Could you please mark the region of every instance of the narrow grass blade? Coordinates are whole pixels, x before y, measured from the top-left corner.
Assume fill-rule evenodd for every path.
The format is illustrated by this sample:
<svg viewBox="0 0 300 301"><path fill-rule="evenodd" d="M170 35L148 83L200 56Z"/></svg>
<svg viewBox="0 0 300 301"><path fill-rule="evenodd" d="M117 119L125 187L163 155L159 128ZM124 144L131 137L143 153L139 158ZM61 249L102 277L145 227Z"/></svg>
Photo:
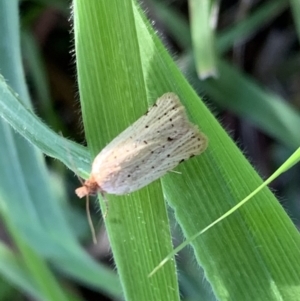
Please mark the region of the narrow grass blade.
<svg viewBox="0 0 300 301"><path fill-rule="evenodd" d="M206 0L199 1L197 0L189 0L189 9L191 28L192 41L193 45L193 50L198 77L201 79L205 79L209 77L216 77L218 72L216 62L217 61L216 54L214 31L215 23L216 25L215 17L216 1Z"/></svg>
<svg viewBox="0 0 300 301"><path fill-rule="evenodd" d="M86 2L76 0L74 4L74 26L78 79L85 133L91 152L94 158L104 146L139 117L147 110L147 94L141 61L135 21L132 8L132 1L102 1L94 0ZM108 196L109 211L105 222L114 257L125 295L126 300L179 300L179 294L174 262L170 263L163 272L149 281L147 275L154 266L154 262L167 250L172 250L170 233L165 205L159 182L130 195L119 197ZM161 95L153 94L151 100ZM106 205L101 205L102 210Z"/></svg>

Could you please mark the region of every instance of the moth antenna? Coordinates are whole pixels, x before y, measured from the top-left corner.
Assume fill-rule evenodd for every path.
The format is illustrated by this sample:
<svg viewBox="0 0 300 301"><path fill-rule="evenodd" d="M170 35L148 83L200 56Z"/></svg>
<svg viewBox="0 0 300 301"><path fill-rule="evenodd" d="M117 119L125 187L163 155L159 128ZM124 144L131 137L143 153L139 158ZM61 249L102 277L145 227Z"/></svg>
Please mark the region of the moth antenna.
<svg viewBox="0 0 300 301"><path fill-rule="evenodd" d="M86 209L87 217L88 221L92 236L93 242L95 244L97 244L97 241L95 229L93 224L90 212L89 195L87 195L86 198Z"/></svg>

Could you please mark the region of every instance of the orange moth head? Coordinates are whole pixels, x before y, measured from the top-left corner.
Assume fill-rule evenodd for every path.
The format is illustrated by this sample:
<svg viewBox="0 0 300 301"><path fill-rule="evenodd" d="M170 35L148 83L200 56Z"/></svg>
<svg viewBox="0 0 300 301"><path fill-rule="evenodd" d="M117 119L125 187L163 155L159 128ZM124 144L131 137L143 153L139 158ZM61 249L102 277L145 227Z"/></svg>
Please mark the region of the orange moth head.
<svg viewBox="0 0 300 301"><path fill-rule="evenodd" d="M91 178L87 180L82 184L82 186L76 189L75 192L79 198L81 198L88 195L93 195L97 193L100 189L100 188L97 183L93 178Z"/></svg>
<svg viewBox="0 0 300 301"><path fill-rule="evenodd" d="M77 188L75 191L75 192L79 198L81 198L89 194L88 189L86 186L84 186Z"/></svg>

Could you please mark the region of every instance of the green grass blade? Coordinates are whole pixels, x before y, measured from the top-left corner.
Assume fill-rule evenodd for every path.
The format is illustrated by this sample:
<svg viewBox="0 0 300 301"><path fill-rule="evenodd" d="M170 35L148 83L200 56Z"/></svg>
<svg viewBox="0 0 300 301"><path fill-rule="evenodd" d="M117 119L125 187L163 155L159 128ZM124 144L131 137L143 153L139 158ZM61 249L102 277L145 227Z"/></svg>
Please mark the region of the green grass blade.
<svg viewBox="0 0 300 301"><path fill-rule="evenodd" d="M120 296L120 288L115 275L109 271L96 265L73 241L74 236L70 234L60 211L59 213L59 204L54 200L47 203L49 208L45 209L44 198L41 198L40 208L37 213L31 213L39 216L43 220L48 222L50 229L47 230L42 227L37 227L36 220L32 225L30 220L26 215L25 220L19 217L24 216L22 212L28 212L29 208L34 208L30 201L25 202L24 197L29 193L23 183L18 181L18 190L14 189L17 179L14 175L19 173L18 164L16 167L14 147L6 129L3 133L0 132L0 137L7 137L1 149L0 166L3 174L4 169L7 172L2 184L1 194L15 194L8 198L10 200L4 208L10 207L15 215L15 222L23 232L23 236L28 239L30 244L36 248L39 253L55 258L54 263L66 273L79 280L94 286L99 289L107 291L111 295ZM89 172L89 156L87 151L82 147L61 137L59 134L56 134L49 128L36 116L22 104L3 79L0 78L0 116L28 140L47 154L64 162L74 170L73 164L82 171L83 176ZM8 162L14 162L9 169L5 167ZM55 219L56 235L54 235L53 221ZM66 240L67 236L70 241L66 249ZM18 191L23 197L15 195ZM101 283L96 279L102 279ZM66 149L71 150L69 154ZM50 238L49 230L52 233Z"/></svg>
<svg viewBox="0 0 300 301"><path fill-rule="evenodd" d="M39 106L41 113L44 117L47 124L51 126L55 131L62 130L63 126L55 112L52 106L51 100L51 96L49 86L48 79L46 75L45 67L42 61L41 53L39 51L38 46L32 33L28 30L22 30L22 36L23 56L26 61L31 73L31 77L33 82L33 85L36 89L36 94L39 101Z"/></svg>
<svg viewBox="0 0 300 301"><path fill-rule="evenodd" d="M221 300L276 300L285 299L290 300L299 294L298 287L291 288L288 284L299 280L299 267L298 263L300 239L297 230L272 193L266 187L261 193L222 223L216 226L192 243L198 262L202 265L217 297ZM148 89L154 93L170 90L178 94L191 115L191 119L198 123L209 139L209 148L202 156L194 158L178 168L182 175L170 174L163 178L164 190L168 200L175 211L176 218L183 230L185 237L189 237L198 232L227 211L263 182L228 136L203 105L182 76L150 28L144 25L143 18L136 15L137 25L143 63L147 68Z"/></svg>
<svg viewBox="0 0 300 301"><path fill-rule="evenodd" d="M149 275L151 278L157 271L163 267L165 263L173 257L185 247L189 245L192 242L199 236L203 234L214 226L222 221L227 218L250 200L258 193L283 173L291 168L300 161L300 148L298 148L285 163L281 166L267 179L258 187L245 198L213 222L207 226L199 232L190 237L185 241L173 250L167 257L162 260L159 264Z"/></svg>
<svg viewBox="0 0 300 301"><path fill-rule="evenodd" d="M1 215L11 233L28 268L42 295L49 300L62 300L66 298L63 289L56 279L53 273L45 263L45 258L50 259L53 264L70 275L97 288L103 290L116 297L120 295L120 288L118 280L114 273L95 264L93 260L87 256L75 240L75 236L67 223L59 204L55 198L54 191L50 190L49 179L41 152L19 135L23 135L32 142L43 140L44 147L61 153L67 153L62 140L54 139L60 136L55 134L39 121L32 113L24 77L20 52L18 9L18 1L0 1L0 27L3 35L0 41L0 64L5 80L1 77L0 99L3 106L1 112L0 133L1 140L0 159L1 180L0 185L0 209ZM11 88L7 85L6 81L10 83L22 98L23 102L19 102ZM14 132L8 125L5 120L12 124L16 122L15 127L19 133ZM86 152L84 152L85 160L87 161ZM95 282L96 277L102 280ZM42 128L44 132L38 130ZM42 135L46 135L41 140Z"/></svg>
<svg viewBox="0 0 300 301"><path fill-rule="evenodd" d="M299 126L299 116L290 105L279 97L269 92L265 91L253 80L243 74L222 60L218 65L219 77L216 79L210 79L207 81L199 81L195 71L191 72L190 70L195 70L193 57L190 53L186 58L187 64L187 70L183 71L189 74L189 78L196 88L203 94L208 94L219 106L229 109L238 115L247 118L261 130L289 147L296 148L299 144L299 136L297 130ZM276 16L287 6L287 2L283 0L272 1L260 6L255 12L242 22L220 34L217 39L218 49L222 52L231 47L234 41L238 39L249 35ZM162 11L168 16L166 20L172 19L175 24L175 20L181 24L181 35L174 33L174 36L178 38L178 43L181 43L181 37L189 36L188 31L188 27L171 9Z"/></svg>
<svg viewBox="0 0 300 301"><path fill-rule="evenodd" d="M90 166L90 156L88 151L84 147L66 139L52 130L46 125L30 110L25 106L23 101L20 100L16 94L7 84L6 80L0 75L0 105L1 107L0 116L8 123L19 133L31 143L37 147L50 157L58 159L61 161L72 170L84 171L82 176L89 172Z"/></svg>
<svg viewBox="0 0 300 301"><path fill-rule="evenodd" d="M100 1L95 0L87 2L74 1L74 27L79 89L87 142L94 156L113 138L145 112L147 108L146 89L140 57L139 49L131 1ZM115 197L109 196L109 209L108 216L105 221L114 257L123 287L126 300L179 300L179 296L174 263L170 263L163 272L150 280L146 277L156 261L163 253L172 248L167 215L159 183L156 183L138 192L122 197ZM155 93L154 97L160 96Z"/></svg>
<svg viewBox="0 0 300 301"><path fill-rule="evenodd" d="M225 61L221 59L218 64L219 76L217 79L210 79L203 81L198 81L196 85L197 89L203 91L212 98L220 107L225 108L244 118L249 120L252 124L283 144L292 149L298 148L300 142L300 138L298 134L298 129L300 125L300 115L295 111L291 105L279 96L260 87L256 81L243 73L239 70ZM190 54L187 60L190 67L192 64L192 57ZM189 77L198 80L195 71L193 76Z"/></svg>
<svg viewBox="0 0 300 301"><path fill-rule="evenodd" d="M234 25L229 28L224 29L223 31L218 34L217 41L217 47L219 52L223 53L229 50L233 46L235 42L240 41L245 41L245 39L248 39L260 29L265 26L286 9L288 5L288 1L284 0L270 0L270 1L263 3L257 8L247 17L243 20Z"/></svg>
<svg viewBox="0 0 300 301"><path fill-rule="evenodd" d="M30 244L26 244L26 233L24 239L20 240L20 233L25 232L22 227L17 235L16 226L25 223L28 219L35 223L35 227L41 228L41 223L35 210L33 202L40 198L49 196L45 179L41 173L42 167L38 166L37 162L41 163L41 155L18 134L12 132L8 125L1 121L0 126L0 134L2 144L1 149L1 166L2 178L0 186L1 196L1 214L3 219L6 223L7 228L15 239L15 243L23 257L25 263L40 291L44 296L46 300L67 300L63 291L54 276L45 263L43 258L40 258L31 248ZM29 107L29 99L24 79L24 75L22 67L19 43L18 1L2 2L0 4L1 19L0 24L0 28L5 38L1 38L0 53L0 62L1 70L11 84L23 97ZM37 275L33 272L37 266L44 272ZM19 207L16 205L22 201Z"/></svg>
<svg viewBox="0 0 300 301"><path fill-rule="evenodd" d="M177 43L184 49L190 48L192 44L190 29L182 13L173 9L168 5L166 3L159 0L155 0L153 3L155 10L156 16L157 14L158 19L163 21L167 31L170 36L174 38Z"/></svg>
<svg viewBox="0 0 300 301"><path fill-rule="evenodd" d="M300 144L300 138L298 129L300 128L300 114L295 111L292 106L287 103L280 97L270 92L263 90L257 83L247 76L243 74L238 70L224 61L220 61L218 65L219 75L218 79L209 79L200 83L200 86L205 89L209 96L213 97L218 104L231 110L249 120L256 126L263 129L267 133L285 145L292 149L297 148Z"/></svg>
<svg viewBox="0 0 300 301"><path fill-rule="evenodd" d="M214 25L212 25L212 15L215 17L214 11L215 7L215 1L207 0L197 1L199 0L189 0L189 8L191 32L193 45L193 50L196 68L199 79L204 79L210 77L216 77L218 73L216 63L217 59L216 54L214 31Z"/></svg>
<svg viewBox="0 0 300 301"><path fill-rule="evenodd" d="M10 282L13 283L21 290L32 296L38 300L42 300L44 297L40 292L37 287L37 286L31 276L23 265L20 259L10 250L3 244L1 242L0 247L0 272L2 276Z"/></svg>

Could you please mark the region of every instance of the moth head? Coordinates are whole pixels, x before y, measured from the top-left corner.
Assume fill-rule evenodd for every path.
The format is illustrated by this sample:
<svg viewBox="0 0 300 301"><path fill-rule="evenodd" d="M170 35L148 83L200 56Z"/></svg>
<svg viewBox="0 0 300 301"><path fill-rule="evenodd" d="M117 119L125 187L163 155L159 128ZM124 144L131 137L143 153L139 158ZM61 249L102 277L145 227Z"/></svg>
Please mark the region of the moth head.
<svg viewBox="0 0 300 301"><path fill-rule="evenodd" d="M75 192L79 198L82 198L88 195L94 195L98 192L99 188L99 187L96 181L92 179L89 179L84 182L82 186L76 189Z"/></svg>

